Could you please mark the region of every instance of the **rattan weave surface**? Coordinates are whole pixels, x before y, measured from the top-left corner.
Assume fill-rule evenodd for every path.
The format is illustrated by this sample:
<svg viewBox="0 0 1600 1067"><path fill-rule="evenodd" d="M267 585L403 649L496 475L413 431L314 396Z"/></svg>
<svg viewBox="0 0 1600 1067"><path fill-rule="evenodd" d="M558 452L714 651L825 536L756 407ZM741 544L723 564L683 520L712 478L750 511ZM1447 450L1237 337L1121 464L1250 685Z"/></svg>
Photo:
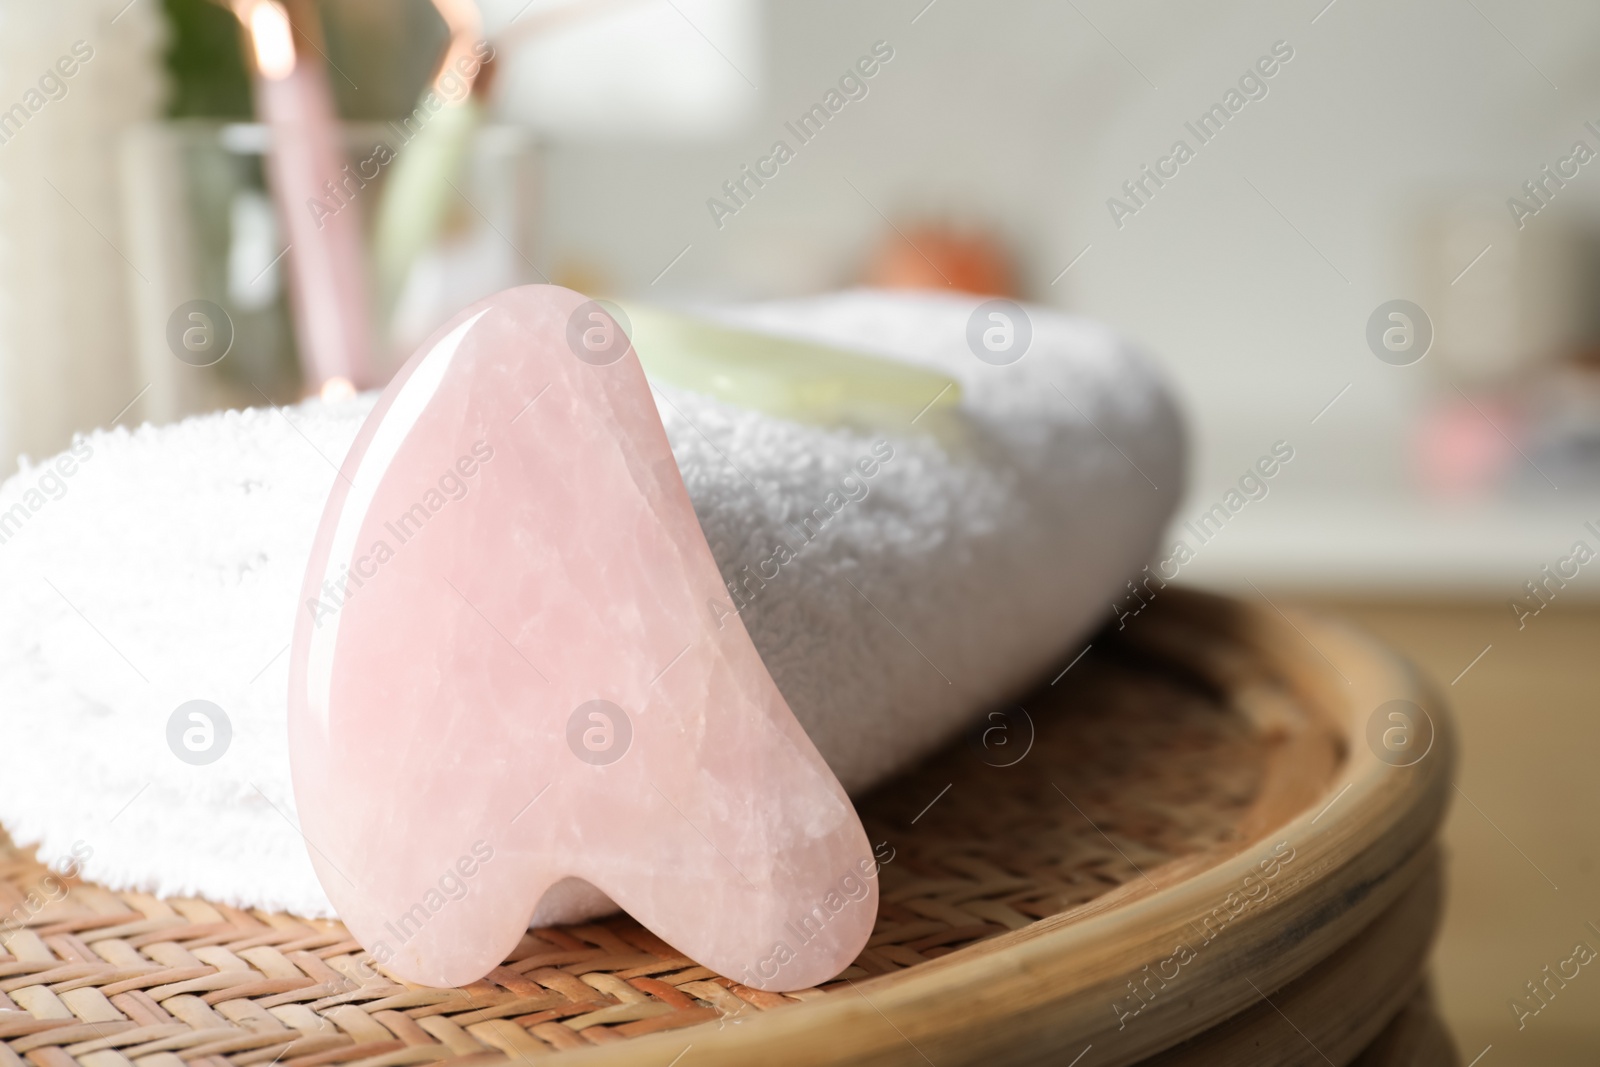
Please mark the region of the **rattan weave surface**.
<svg viewBox="0 0 1600 1067"><path fill-rule="evenodd" d="M1081 905L1174 859L1229 847L1261 784L1265 747L1249 721L1200 683L1102 637L1064 676L865 800L860 809L883 865L880 910L872 938L853 966L828 987L780 995L752 990L697 966L625 916L587 925L533 930L486 980L459 989L429 989L395 983L375 971L341 924L105 889L52 874L0 837L0 1067L128 1067L361 1064L365 1067L451 1061L475 1064L547 1055L671 1029L729 1025L865 978L884 976Z"/></svg>

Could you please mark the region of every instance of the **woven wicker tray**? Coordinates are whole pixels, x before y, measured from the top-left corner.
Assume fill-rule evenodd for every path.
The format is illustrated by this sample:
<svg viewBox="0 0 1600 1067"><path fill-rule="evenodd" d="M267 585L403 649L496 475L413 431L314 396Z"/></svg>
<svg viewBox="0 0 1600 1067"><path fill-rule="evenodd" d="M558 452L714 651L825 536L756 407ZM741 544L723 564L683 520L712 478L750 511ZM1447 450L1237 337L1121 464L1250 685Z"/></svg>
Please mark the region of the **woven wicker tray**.
<svg viewBox="0 0 1600 1067"><path fill-rule="evenodd" d="M500 968L465 989L416 988L378 977L341 925L76 884L40 911L27 903L49 872L0 838L0 911L22 918L0 943L0 1067L181 1067L451 1064L461 1067L559 1055L569 1064L857 1064L1066 1063L1083 1053L1082 1067L1135 1063L1349 1063L1387 1027L1411 1020L1439 892L1433 837L1443 811L1453 753L1444 711L1405 666L1368 639L1332 623L1169 590L1121 631L1107 630L1069 671L1024 699L982 743L960 742L860 804L871 840L889 845L876 930L856 963L824 988L779 995L749 989L695 965L627 918L530 932ZM1377 706L1399 697L1427 707L1438 735L1426 757L1406 768L1378 761L1364 739Z"/></svg>

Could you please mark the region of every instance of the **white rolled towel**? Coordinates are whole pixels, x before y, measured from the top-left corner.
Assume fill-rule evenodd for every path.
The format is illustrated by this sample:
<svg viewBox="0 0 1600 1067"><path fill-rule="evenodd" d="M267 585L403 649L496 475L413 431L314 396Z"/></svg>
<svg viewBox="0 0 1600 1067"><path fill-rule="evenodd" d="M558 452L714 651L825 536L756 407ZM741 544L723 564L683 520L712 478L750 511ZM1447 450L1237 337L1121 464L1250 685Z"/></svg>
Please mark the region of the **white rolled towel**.
<svg viewBox="0 0 1600 1067"><path fill-rule="evenodd" d="M749 328L801 336L921 364L958 380L964 392L955 417L867 429L792 423L663 385L659 411L702 526L753 639L784 697L846 788L856 794L913 762L1074 655L1152 553L1182 490L1183 429L1159 373L1100 324L1029 307L1033 340L1021 361L999 367L977 360L966 341L975 297L857 292L720 310L717 316ZM296 828L286 740L287 652L305 561L336 471L375 397L223 413L166 425L97 432L0 485L0 718L8 744L0 788L0 824L52 865L78 864L84 876L109 886L322 916L332 914ZM231 734L222 757L193 766L169 748L169 721L180 704L200 698L223 709ZM593 896L542 904L539 921L578 919L597 909Z"/></svg>

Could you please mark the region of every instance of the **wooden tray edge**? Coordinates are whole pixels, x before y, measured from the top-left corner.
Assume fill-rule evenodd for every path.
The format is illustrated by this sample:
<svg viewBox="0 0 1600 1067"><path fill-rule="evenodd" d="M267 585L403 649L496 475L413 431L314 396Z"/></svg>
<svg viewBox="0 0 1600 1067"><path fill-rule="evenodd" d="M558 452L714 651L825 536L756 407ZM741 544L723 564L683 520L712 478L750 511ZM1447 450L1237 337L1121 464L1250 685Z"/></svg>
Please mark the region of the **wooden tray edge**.
<svg viewBox="0 0 1600 1067"><path fill-rule="evenodd" d="M1007 1050L1098 1046L1097 1067L1133 1063L1184 1040L1260 1000L1242 971L1264 992L1276 990L1328 956L1394 903L1425 872L1430 842L1446 809L1455 754L1452 722L1441 699L1408 664L1375 640L1340 622L1199 594L1173 594L1176 611L1227 612L1254 651L1275 666L1307 707L1345 738L1349 757L1331 785L1301 813L1210 869L1093 915L1056 916L882 981L860 983L855 997L834 996L714 1030L654 1036L568 1055L576 1066L667 1062L692 1043L697 1067L748 1064L891 1064L1024 1063ZM1127 982L1171 958L1175 943L1191 936L1196 920L1243 891L1248 877L1259 879L1281 841L1294 851L1261 902L1231 920L1216 943L1179 971L1191 993L1184 1013L1153 1014L1144 1025L1119 1029L1113 1003L1128 1003ZM1379 705L1395 698L1422 704L1433 718L1434 747L1410 768L1385 765L1364 743L1367 721Z"/></svg>

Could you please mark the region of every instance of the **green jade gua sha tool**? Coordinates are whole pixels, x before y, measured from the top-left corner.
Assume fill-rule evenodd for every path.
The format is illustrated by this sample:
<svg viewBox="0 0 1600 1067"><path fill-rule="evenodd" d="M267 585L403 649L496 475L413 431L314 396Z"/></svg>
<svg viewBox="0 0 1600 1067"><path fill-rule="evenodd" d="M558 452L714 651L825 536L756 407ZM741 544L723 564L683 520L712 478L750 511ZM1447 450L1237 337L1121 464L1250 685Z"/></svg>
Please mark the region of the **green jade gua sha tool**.
<svg viewBox="0 0 1600 1067"><path fill-rule="evenodd" d="M642 304L602 302L629 335L647 377L781 418L814 423L908 424L928 410L953 408L962 397L959 384L943 375L887 359L800 339L752 331Z"/></svg>

